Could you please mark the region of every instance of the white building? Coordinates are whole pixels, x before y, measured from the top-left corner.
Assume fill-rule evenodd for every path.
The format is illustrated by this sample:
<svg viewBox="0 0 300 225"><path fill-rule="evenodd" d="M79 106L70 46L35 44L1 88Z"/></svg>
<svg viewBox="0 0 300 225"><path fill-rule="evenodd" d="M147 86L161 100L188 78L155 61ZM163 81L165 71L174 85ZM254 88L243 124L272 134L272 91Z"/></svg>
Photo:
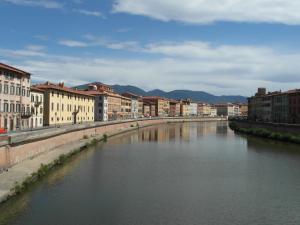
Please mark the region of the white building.
<svg viewBox="0 0 300 225"><path fill-rule="evenodd" d="M122 95L126 97L131 99L131 116L134 120L135 119L139 118L139 96L129 92L124 93Z"/></svg>
<svg viewBox="0 0 300 225"><path fill-rule="evenodd" d="M32 115L30 119L30 128L36 128L41 127L43 126L44 110L44 91L35 87L31 87L31 93L30 91L31 101L31 107Z"/></svg>
<svg viewBox="0 0 300 225"><path fill-rule="evenodd" d="M29 128L29 119L31 115L30 102L30 85L31 83L30 74L26 72L10 66L5 64L0 63L0 128L7 131L11 131Z"/></svg>
<svg viewBox="0 0 300 225"><path fill-rule="evenodd" d="M198 103L191 102L189 106L189 115L192 116L197 116L198 114Z"/></svg>
<svg viewBox="0 0 300 225"><path fill-rule="evenodd" d="M213 117L217 117L217 108L216 108L212 106L211 105L210 112L210 116Z"/></svg>

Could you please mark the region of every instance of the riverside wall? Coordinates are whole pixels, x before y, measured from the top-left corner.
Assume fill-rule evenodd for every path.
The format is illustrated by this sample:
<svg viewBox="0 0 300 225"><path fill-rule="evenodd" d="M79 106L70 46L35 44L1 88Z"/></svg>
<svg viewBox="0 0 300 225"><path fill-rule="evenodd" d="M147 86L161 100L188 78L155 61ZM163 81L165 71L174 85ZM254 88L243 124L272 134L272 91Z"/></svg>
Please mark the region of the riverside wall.
<svg viewBox="0 0 300 225"><path fill-rule="evenodd" d="M152 119L130 120L125 121L103 122L76 125L50 128L33 131L22 132L0 137L0 169L9 168L26 160L31 159L65 145L84 139L106 134L108 136L114 135L131 130L145 127L159 124L179 122L194 122L217 121L225 121L228 119L223 117L219 117L217 118L158 118Z"/></svg>
<svg viewBox="0 0 300 225"><path fill-rule="evenodd" d="M273 123L257 122L253 121L241 120L233 120L233 122L237 123L238 127L241 128L256 128L267 129L273 132L287 133L299 135L300 133L300 124L291 124Z"/></svg>

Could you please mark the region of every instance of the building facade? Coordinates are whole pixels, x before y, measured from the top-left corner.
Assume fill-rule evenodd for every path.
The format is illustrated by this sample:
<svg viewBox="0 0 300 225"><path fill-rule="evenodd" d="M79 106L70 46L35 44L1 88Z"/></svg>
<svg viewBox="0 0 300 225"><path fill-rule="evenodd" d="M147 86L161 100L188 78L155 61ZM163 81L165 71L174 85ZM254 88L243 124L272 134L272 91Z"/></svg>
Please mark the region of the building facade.
<svg viewBox="0 0 300 225"><path fill-rule="evenodd" d="M143 110L139 107L141 106L140 103L140 98L139 96L129 92L125 92L127 93L123 93L122 96L126 97L131 99L131 118L136 119L140 117L140 112L141 114L140 109L141 111Z"/></svg>
<svg viewBox="0 0 300 225"><path fill-rule="evenodd" d="M215 107L217 110L217 114L218 116L222 116L235 117L240 115L239 108L239 106L234 104L228 103L226 104L216 104Z"/></svg>
<svg viewBox="0 0 300 225"><path fill-rule="evenodd" d="M190 102L189 108L190 106L189 112L190 116L197 116L198 114L198 103L192 102Z"/></svg>
<svg viewBox="0 0 300 225"><path fill-rule="evenodd" d="M271 122L280 123L289 123L289 97L288 93L280 93L282 94L273 95L271 100L272 100L271 118Z"/></svg>
<svg viewBox="0 0 300 225"><path fill-rule="evenodd" d="M180 102L175 100L170 100L170 112L169 116L173 117L177 117L180 116Z"/></svg>
<svg viewBox="0 0 300 225"><path fill-rule="evenodd" d="M44 90L44 125L49 126L61 125L68 124L75 124L79 123L94 122L94 111L95 97L86 93L82 91L72 89L65 86L64 83L55 84L48 82L44 84L35 85L36 88Z"/></svg>
<svg viewBox="0 0 300 225"><path fill-rule="evenodd" d="M32 115L30 119L30 128L36 128L43 127L44 121L43 122L44 114L44 92L42 89L34 88L36 87L31 87L31 94L30 92L31 98L31 105Z"/></svg>
<svg viewBox="0 0 300 225"><path fill-rule="evenodd" d="M30 128L29 120L31 116L31 106L30 93L31 77L30 73L26 72L5 64L0 63L0 127L8 131L11 131Z"/></svg>
<svg viewBox="0 0 300 225"><path fill-rule="evenodd" d="M289 123L294 123L292 124L298 123L296 124L300 123L300 89L296 89L298 90L289 91L288 94L289 101L288 99L289 105Z"/></svg>
<svg viewBox="0 0 300 225"><path fill-rule="evenodd" d="M181 100L180 103L180 115L184 117L190 116L190 101L188 100Z"/></svg>
<svg viewBox="0 0 300 225"><path fill-rule="evenodd" d="M156 109L155 116L158 117L165 117L169 116L170 112L170 101L168 99L161 97L156 96L152 96L150 97L143 97L143 101L151 102L151 104L155 105L155 111Z"/></svg>

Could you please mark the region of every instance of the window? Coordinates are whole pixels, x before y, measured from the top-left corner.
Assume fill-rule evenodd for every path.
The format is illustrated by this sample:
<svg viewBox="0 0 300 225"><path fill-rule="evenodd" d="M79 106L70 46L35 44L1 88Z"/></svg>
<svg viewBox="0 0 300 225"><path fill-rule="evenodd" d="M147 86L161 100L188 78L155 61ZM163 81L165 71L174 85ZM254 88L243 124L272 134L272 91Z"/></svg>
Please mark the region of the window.
<svg viewBox="0 0 300 225"><path fill-rule="evenodd" d="M21 94L21 86L18 84L16 88L16 95L20 96Z"/></svg>
<svg viewBox="0 0 300 225"><path fill-rule="evenodd" d="M51 111L54 111L54 103L51 103Z"/></svg>
<svg viewBox="0 0 300 225"><path fill-rule="evenodd" d="M0 82L0 93L2 93L2 82Z"/></svg>
<svg viewBox="0 0 300 225"><path fill-rule="evenodd" d="M10 105L10 112L14 112L15 110L15 105L16 104L12 103Z"/></svg>
<svg viewBox="0 0 300 225"><path fill-rule="evenodd" d="M43 109L44 108L40 107L40 114L43 114Z"/></svg>
<svg viewBox="0 0 300 225"><path fill-rule="evenodd" d="M32 94L31 98L31 102L34 102L34 96Z"/></svg>
<svg viewBox="0 0 300 225"><path fill-rule="evenodd" d="M9 105L7 101L5 101L4 104L4 112L9 112Z"/></svg>
<svg viewBox="0 0 300 225"><path fill-rule="evenodd" d="M57 103L57 111L59 111L59 103Z"/></svg>
<svg viewBox="0 0 300 225"><path fill-rule="evenodd" d="M22 96L25 96L26 94L26 92L25 87L22 87Z"/></svg>
<svg viewBox="0 0 300 225"><path fill-rule="evenodd" d="M64 104L62 104L62 111L64 111Z"/></svg>
<svg viewBox="0 0 300 225"><path fill-rule="evenodd" d="M16 112L19 113L20 113L20 103L17 103L16 106Z"/></svg>
<svg viewBox="0 0 300 225"><path fill-rule="evenodd" d="M13 95L15 94L15 88L14 84L11 84L10 89L10 94Z"/></svg>
<svg viewBox="0 0 300 225"><path fill-rule="evenodd" d="M4 86L4 94L8 94L8 87L9 89L8 84L9 83L5 83Z"/></svg>
<svg viewBox="0 0 300 225"><path fill-rule="evenodd" d="M27 89L27 97L30 97L30 89Z"/></svg>

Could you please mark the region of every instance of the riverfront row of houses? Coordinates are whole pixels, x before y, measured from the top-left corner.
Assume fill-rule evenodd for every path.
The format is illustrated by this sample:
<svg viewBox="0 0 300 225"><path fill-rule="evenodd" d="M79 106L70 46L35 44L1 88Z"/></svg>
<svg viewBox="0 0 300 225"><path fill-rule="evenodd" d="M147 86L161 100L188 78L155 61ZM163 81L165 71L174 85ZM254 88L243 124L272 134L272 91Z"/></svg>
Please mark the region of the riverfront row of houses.
<svg viewBox="0 0 300 225"><path fill-rule="evenodd" d="M169 99L157 96L138 96L132 93L118 94L108 85L98 82L91 83L71 88L66 86L62 83L56 84L48 82L41 84L31 85L31 78L29 73L5 64L0 64L0 125L1 129L6 131L21 130L39 127L100 121L106 121L130 119L135 119L145 117L158 117L201 116L206 116L210 117L221 116L234 116L247 115L245 104L219 104L213 105L205 103L194 102L188 99L184 100L179 100Z"/></svg>
<svg viewBox="0 0 300 225"><path fill-rule="evenodd" d="M248 120L264 122L283 123L292 123L290 124L300 123L300 89L297 89L284 92L279 91L275 92L267 92L266 88L259 88L256 94L248 99L249 111L248 116Z"/></svg>

